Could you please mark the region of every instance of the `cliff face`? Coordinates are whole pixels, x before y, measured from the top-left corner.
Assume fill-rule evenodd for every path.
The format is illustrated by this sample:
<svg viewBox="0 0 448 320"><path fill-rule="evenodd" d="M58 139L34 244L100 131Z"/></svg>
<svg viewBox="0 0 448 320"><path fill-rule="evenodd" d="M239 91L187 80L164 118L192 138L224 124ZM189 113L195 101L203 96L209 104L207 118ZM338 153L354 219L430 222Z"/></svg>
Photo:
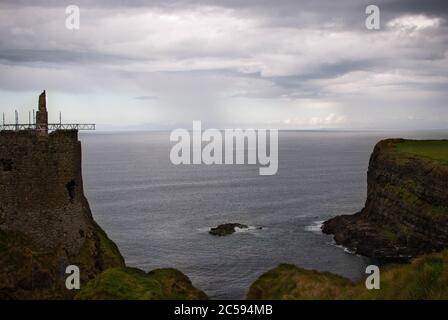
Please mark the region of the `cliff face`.
<svg viewBox="0 0 448 320"><path fill-rule="evenodd" d="M367 178L368 186L367 199L364 207L360 212L353 215L345 215L336 217L325 222L323 228L324 233L333 234L336 242L345 246L360 254L388 261L393 260L405 260L421 254L440 250L448 246L448 141L416 141L397 139L388 139L380 142L376 145L370 160Z"/></svg>
<svg viewBox="0 0 448 320"><path fill-rule="evenodd" d="M107 268L124 266L124 261L116 246L93 220L89 206L83 192L83 184L81 170L81 148L76 131L56 131L48 135L38 135L35 130L13 132L9 131L0 132L0 298L39 298L70 297L75 293L65 289L65 266L72 264L77 265L80 269L82 283L86 283Z"/></svg>

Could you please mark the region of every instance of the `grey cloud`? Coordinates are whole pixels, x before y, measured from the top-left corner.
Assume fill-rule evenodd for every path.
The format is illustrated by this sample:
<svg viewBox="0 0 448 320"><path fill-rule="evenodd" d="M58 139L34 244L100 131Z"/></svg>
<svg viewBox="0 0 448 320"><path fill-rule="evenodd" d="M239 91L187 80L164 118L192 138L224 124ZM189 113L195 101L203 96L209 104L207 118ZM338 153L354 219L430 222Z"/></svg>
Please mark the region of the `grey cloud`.
<svg viewBox="0 0 448 320"><path fill-rule="evenodd" d="M219 0L212 1L202 0L79 0L75 1L69 0L3 0L0 5L17 6L63 7L71 4L75 4L82 7L102 7L106 8L117 7L156 7L169 8L193 6L198 5L219 6L227 8L267 11L273 14L280 14L284 17L292 16L301 11L306 12L314 12L320 15L345 16L349 16L363 10L367 5L374 4L379 6L383 9L383 13L393 15L400 15L404 13L419 13L433 15L448 15L448 2L444 0L378 0L374 1L366 0L341 0L337 1L327 0L323 1L309 0Z"/></svg>
<svg viewBox="0 0 448 320"><path fill-rule="evenodd" d="M156 96L152 96L144 95L146 96L142 96L134 97L134 99L139 100L155 100L159 98Z"/></svg>
<svg viewBox="0 0 448 320"><path fill-rule="evenodd" d="M364 117L363 112L353 111L365 100L371 101L365 106L385 105L387 100L410 110L428 104L430 108L443 109L442 101L447 88L448 51L447 1L379 0L374 2L381 7L382 30L378 32L367 31L364 26L365 7L373 2L369 0L320 1L268 0L228 0L208 1L192 0L164 1L113 0L41 1L8 0L0 2L0 7L22 11L19 19L3 19L0 24L0 68L5 71L0 76L0 89L4 91L27 90L37 85L49 85L59 91L100 92L104 94L123 94L131 104L158 106L165 111L164 116L188 118L190 114L198 117L202 114L212 121L223 117L224 101L240 98L255 104L265 99L273 104L266 118L293 117L307 105L294 105L277 114L277 106L285 103L280 99L322 101L324 111L330 105L338 105L349 117ZM179 15L207 6L218 7L217 13L225 15L227 25L219 25L220 21L209 20L210 28L194 25L197 29L188 30L181 25L176 29L176 19L146 30L143 21L133 21L139 12L144 13L156 8L156 14ZM63 7L74 3L81 7L83 32L67 34L61 29L54 30L53 25L46 20L45 11ZM387 26L388 21L407 14L423 15L443 18L441 27L426 29L412 35L396 32ZM35 32L12 35L12 27L19 27ZM372 78L373 85L356 78L357 72ZM240 116L246 105L242 105L234 115ZM345 92L345 87L357 92L355 96ZM32 79L35 72L41 75L39 81ZM232 25L247 20L239 29ZM36 7L44 8L36 16ZM193 21L199 21L204 17L198 15ZM170 34L165 28L173 28Z"/></svg>
<svg viewBox="0 0 448 320"><path fill-rule="evenodd" d="M317 79L330 78L334 78L350 72L364 70L371 70L375 64L373 61L365 60L359 60L355 61L342 61L338 63L334 63L328 64L324 63L320 65L318 69L310 73L294 75L290 76L274 77L268 77L272 80L279 85L286 88L296 87L302 84L308 80Z"/></svg>
<svg viewBox="0 0 448 320"><path fill-rule="evenodd" d="M89 51L80 52L71 50L48 50L26 49L16 49L0 48L0 60L7 64L26 63L34 63L39 62L56 64L65 63L119 63L125 61L133 61L133 59L127 57L102 53Z"/></svg>

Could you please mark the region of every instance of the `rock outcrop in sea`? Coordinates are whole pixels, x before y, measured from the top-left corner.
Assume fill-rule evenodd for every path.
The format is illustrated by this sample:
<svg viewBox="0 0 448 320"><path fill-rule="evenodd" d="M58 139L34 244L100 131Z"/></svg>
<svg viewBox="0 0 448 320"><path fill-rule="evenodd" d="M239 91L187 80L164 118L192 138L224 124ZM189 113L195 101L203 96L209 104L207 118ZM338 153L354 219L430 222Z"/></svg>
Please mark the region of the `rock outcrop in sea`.
<svg viewBox="0 0 448 320"><path fill-rule="evenodd" d="M224 236L232 234L236 231L236 228L243 229L248 229L248 226L243 224L237 223L227 223L216 226L210 229L209 232L212 235L220 236Z"/></svg>

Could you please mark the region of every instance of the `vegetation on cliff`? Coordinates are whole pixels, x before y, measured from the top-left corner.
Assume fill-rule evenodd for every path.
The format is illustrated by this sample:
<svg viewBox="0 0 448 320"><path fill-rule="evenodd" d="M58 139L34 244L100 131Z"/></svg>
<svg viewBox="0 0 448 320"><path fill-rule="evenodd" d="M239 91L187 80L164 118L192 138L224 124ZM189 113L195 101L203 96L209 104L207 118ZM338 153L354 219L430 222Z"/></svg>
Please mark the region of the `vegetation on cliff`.
<svg viewBox="0 0 448 320"><path fill-rule="evenodd" d="M176 269L159 269L146 273L141 270L133 268L114 268L106 271L92 281L86 286L76 295L75 299L86 299L93 300L97 299L106 300L159 300L163 299L178 300L203 300L208 298L204 293L194 287L188 277Z"/></svg>
<svg viewBox="0 0 448 320"><path fill-rule="evenodd" d="M61 247L45 250L37 246L22 233L0 231L0 299L71 299L76 293L75 291L67 290L65 286L65 266L71 264L77 265L81 271L81 284L85 284L105 270L115 267L124 267L124 260L115 244L111 241L100 227L95 224L91 232L87 237L79 253L75 255L68 255Z"/></svg>
<svg viewBox="0 0 448 320"><path fill-rule="evenodd" d="M188 277L176 269L159 269L147 273L138 269L125 267L124 261L115 243L111 241L103 230L95 223L93 233L87 237L83 246L77 255L67 255L62 249L45 250L36 247L24 234L0 231L0 300L5 299L127 299L137 300L148 299L208 299L205 294L194 287ZM81 280L81 290L67 290L65 286L65 266L69 264L74 264L80 268Z"/></svg>
<svg viewBox="0 0 448 320"><path fill-rule="evenodd" d="M348 279L330 273L306 270L289 264L282 264L259 277L251 286L247 295L247 299L276 300L317 299L353 300L384 299L390 300L435 299L448 299L448 250L427 255L416 259L410 264L391 264L381 268L381 286L379 290L367 290L364 281L353 282Z"/></svg>

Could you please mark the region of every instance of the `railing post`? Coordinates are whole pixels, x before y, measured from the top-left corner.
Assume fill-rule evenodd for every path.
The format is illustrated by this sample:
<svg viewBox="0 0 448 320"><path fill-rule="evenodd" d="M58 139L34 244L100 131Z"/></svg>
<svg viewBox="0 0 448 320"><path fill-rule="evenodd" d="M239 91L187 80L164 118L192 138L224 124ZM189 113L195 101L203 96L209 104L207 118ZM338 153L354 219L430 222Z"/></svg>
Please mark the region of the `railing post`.
<svg viewBox="0 0 448 320"><path fill-rule="evenodd" d="M15 110L15 123L16 131L18 131L18 112L19 111Z"/></svg>

